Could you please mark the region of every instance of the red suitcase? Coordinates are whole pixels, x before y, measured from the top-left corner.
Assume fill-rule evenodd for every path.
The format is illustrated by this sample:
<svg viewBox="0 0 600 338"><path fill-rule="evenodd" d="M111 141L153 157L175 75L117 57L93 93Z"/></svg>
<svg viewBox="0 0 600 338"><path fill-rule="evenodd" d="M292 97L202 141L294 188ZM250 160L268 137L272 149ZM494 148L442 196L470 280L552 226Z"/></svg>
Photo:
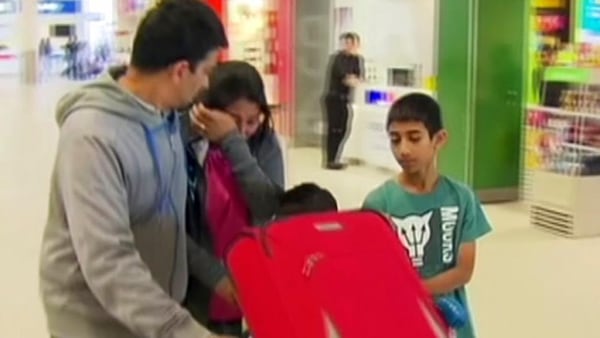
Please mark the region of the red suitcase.
<svg viewBox="0 0 600 338"><path fill-rule="evenodd" d="M254 338L328 338L337 337L350 338L389 337L426 338L451 337L452 333L439 315L432 300L427 294L411 262L394 229L386 218L374 212L352 212L306 215L278 221L267 227L254 230L241 238L232 246L227 258L227 262L238 292L239 302Z"/></svg>

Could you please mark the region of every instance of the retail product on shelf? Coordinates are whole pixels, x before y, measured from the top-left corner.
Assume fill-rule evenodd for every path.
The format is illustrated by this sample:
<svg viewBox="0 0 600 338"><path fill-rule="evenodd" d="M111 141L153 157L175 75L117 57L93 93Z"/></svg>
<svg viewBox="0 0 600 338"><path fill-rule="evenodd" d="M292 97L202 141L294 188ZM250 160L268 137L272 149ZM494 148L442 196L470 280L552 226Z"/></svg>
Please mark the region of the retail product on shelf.
<svg viewBox="0 0 600 338"><path fill-rule="evenodd" d="M541 102L557 102L559 107L535 106L528 106L526 122L526 165L531 174L531 221L534 226L562 235L572 237L582 237L600 235L600 225L595 214L597 207L597 197L600 192L600 69L592 68L557 67L547 69L544 76L544 82L559 81L565 85L559 92L551 93L559 96L551 100L542 99Z"/></svg>
<svg viewBox="0 0 600 338"><path fill-rule="evenodd" d="M528 124L527 145L528 155L527 162L532 169L540 169L563 174L578 176L600 175L600 113L596 116L579 114L571 111L544 107L531 107L528 116Z"/></svg>

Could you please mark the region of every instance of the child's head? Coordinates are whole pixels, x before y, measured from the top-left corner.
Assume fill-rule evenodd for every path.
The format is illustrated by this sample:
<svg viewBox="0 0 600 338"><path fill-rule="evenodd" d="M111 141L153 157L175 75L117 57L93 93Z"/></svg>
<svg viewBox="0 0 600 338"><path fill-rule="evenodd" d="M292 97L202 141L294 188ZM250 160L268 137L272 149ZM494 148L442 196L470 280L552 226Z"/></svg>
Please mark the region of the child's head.
<svg viewBox="0 0 600 338"><path fill-rule="evenodd" d="M419 93L413 93L402 97L393 104L388 114L387 123L387 129L393 154L405 173L410 174L417 174L422 173L433 165L437 159L438 152L447 141L447 133L443 127L440 105L431 96Z"/></svg>
<svg viewBox="0 0 600 338"><path fill-rule="evenodd" d="M268 132L272 130L272 113L267 101L264 83L260 74L254 66L244 61L229 61L219 64L213 71L209 80L210 84L208 89L204 94L203 101L206 106L212 109L218 109L233 115L238 123L241 132L249 139L255 138L260 139Z"/></svg>
<svg viewBox="0 0 600 338"><path fill-rule="evenodd" d="M337 211L338 207L336 199L329 191L324 189L313 183L304 183L285 192L281 198L279 209L276 216L280 217L297 215L307 213L312 213L332 211Z"/></svg>

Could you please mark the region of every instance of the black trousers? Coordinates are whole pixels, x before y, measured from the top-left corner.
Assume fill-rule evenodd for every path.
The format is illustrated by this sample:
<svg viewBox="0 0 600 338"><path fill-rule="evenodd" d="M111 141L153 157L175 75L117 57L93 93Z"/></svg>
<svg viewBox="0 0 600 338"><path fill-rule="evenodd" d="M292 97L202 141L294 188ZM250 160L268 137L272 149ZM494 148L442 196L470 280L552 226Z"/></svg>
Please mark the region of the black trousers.
<svg viewBox="0 0 600 338"><path fill-rule="evenodd" d="M242 321L236 321L234 322L223 323L213 322L208 322L207 328L212 332L216 334L223 335L228 335L241 338L243 336L242 327Z"/></svg>
<svg viewBox="0 0 600 338"><path fill-rule="evenodd" d="M349 132L349 126L351 115L348 99L343 96L330 94L325 97L324 102L324 106L326 122L325 139L324 145L325 151L325 160L327 164L339 162L343 148L343 145Z"/></svg>

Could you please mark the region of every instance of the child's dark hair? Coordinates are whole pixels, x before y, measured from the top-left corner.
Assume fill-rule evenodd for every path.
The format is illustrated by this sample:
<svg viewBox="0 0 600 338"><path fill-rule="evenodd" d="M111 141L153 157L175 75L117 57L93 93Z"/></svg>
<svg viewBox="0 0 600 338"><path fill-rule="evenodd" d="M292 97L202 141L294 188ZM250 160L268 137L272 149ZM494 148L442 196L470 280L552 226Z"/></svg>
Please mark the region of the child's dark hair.
<svg viewBox="0 0 600 338"><path fill-rule="evenodd" d="M281 217L297 215L307 213L314 213L332 211L337 211L338 207L336 199L328 190L324 189L313 183L303 183L285 192L280 199L280 204L276 216Z"/></svg>
<svg viewBox="0 0 600 338"><path fill-rule="evenodd" d="M227 107L233 104L240 99L245 99L258 105L264 117L263 123L255 135L250 139L262 140L267 133L273 131L272 122L272 113L265 94L265 87L261 76L257 69L249 63L242 61L227 61L218 65L212 73L209 80L209 88L202 96L201 100L208 108L221 110L225 111Z"/></svg>
<svg viewBox="0 0 600 338"><path fill-rule="evenodd" d="M444 128L441 116L441 108L435 99L428 95L420 93L412 93L398 99L391 107L388 114L386 127L389 128L392 123L397 122L421 122L428 131L431 138Z"/></svg>

